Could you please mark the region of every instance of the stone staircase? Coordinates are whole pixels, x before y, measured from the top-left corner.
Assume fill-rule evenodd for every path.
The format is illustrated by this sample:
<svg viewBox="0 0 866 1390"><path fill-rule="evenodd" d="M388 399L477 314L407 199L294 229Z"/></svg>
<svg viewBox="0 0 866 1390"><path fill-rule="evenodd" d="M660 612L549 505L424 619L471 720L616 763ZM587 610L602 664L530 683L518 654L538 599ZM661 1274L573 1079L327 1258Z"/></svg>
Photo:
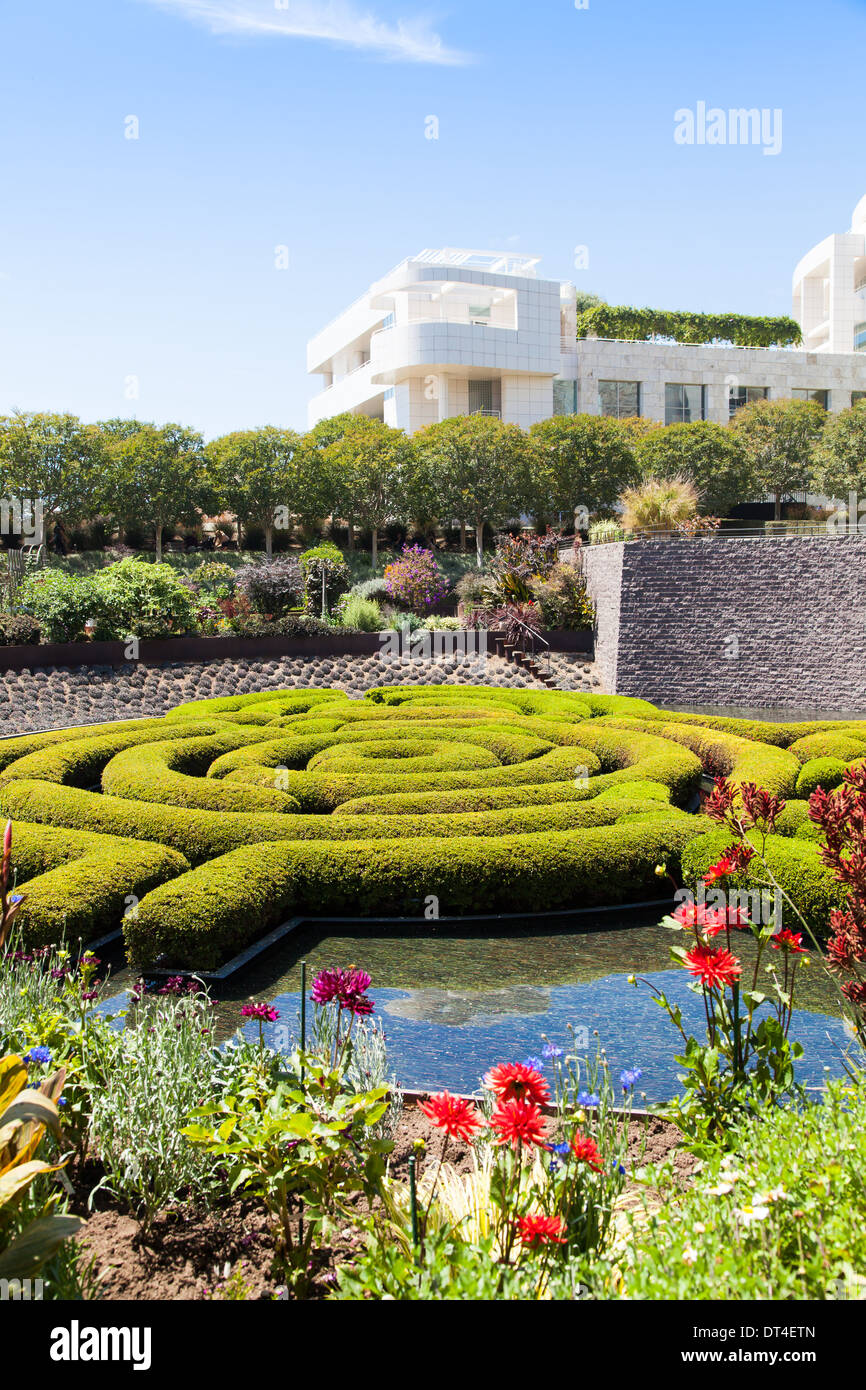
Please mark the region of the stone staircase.
<svg viewBox="0 0 866 1390"><path fill-rule="evenodd" d="M505 643L504 637L494 637L496 655L504 659L524 671L549 689L559 689L557 677L548 669L548 664L544 658L534 657L520 646Z"/></svg>

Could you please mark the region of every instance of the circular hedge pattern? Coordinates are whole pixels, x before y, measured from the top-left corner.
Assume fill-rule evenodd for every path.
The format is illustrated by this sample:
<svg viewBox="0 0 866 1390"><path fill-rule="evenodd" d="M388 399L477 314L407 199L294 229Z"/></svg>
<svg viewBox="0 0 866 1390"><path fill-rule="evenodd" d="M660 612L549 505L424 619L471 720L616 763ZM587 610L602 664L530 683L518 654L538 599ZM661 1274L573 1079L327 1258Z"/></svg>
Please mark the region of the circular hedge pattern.
<svg viewBox="0 0 866 1390"><path fill-rule="evenodd" d="M702 772L755 782L791 800L779 828L777 862L820 917L835 890L819 858L801 790L816 763L844 766L866 753L866 723L779 724L667 714L642 700L560 692L509 691L486 687L403 687L376 689L357 701L336 690L272 692L179 705L165 717L30 736L0 742L0 813L13 818L13 865L26 899L19 919L27 942L96 937L122 924L130 955L139 965L210 969L292 915L428 918L579 908L658 896L657 863L700 868L715 828L696 812L696 795Z"/></svg>

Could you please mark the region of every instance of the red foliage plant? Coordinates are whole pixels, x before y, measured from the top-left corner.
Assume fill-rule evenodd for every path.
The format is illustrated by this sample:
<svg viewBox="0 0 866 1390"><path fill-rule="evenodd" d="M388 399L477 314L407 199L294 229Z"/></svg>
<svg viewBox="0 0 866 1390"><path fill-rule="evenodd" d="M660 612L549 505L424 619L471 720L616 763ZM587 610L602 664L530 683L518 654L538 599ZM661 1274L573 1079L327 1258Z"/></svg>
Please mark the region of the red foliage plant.
<svg viewBox="0 0 866 1390"><path fill-rule="evenodd" d="M822 859L848 891L844 907L832 909L830 923L833 933L827 948L830 967L845 978L841 991L856 1010L856 1024L861 1041L866 1040L866 764L847 769L842 786L829 793L818 787L809 800L809 818L822 829L826 843L821 848Z"/></svg>

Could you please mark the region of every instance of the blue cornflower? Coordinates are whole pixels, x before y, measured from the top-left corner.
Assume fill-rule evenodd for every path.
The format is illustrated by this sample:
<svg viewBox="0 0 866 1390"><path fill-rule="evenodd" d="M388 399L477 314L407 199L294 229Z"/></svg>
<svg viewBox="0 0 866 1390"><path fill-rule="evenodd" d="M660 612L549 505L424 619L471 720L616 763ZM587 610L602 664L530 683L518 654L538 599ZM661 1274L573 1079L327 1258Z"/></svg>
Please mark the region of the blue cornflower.
<svg viewBox="0 0 866 1390"><path fill-rule="evenodd" d="M28 1063L33 1062L43 1064L48 1064L51 1060L51 1054L49 1049L44 1046L38 1046L31 1049L24 1057L24 1061Z"/></svg>
<svg viewBox="0 0 866 1390"><path fill-rule="evenodd" d="M620 1175L625 1176L627 1171L623 1165L618 1163L615 1159L612 1164L612 1170L619 1173Z"/></svg>
<svg viewBox="0 0 866 1390"><path fill-rule="evenodd" d="M67 1103L66 1099L61 1096L56 1101L57 1106L61 1107L65 1107Z"/></svg>
<svg viewBox="0 0 866 1390"><path fill-rule="evenodd" d="M551 1173L557 1172L560 1166L559 1159L569 1153L570 1147L567 1142L563 1142L549 1146L551 1156L550 1159L549 1168Z"/></svg>
<svg viewBox="0 0 866 1390"><path fill-rule="evenodd" d="M598 1107L600 1103L600 1098L596 1093L588 1091L584 1089L579 1092L577 1098L577 1103L584 1108L591 1108Z"/></svg>
<svg viewBox="0 0 866 1390"><path fill-rule="evenodd" d="M543 1071L545 1064L540 1058L530 1056L524 1059L523 1065L532 1069L539 1071Z"/></svg>
<svg viewBox="0 0 866 1390"><path fill-rule="evenodd" d="M630 1069L622 1070L620 1077L624 1093L626 1093L642 1078L642 1070L637 1067Z"/></svg>
<svg viewBox="0 0 866 1390"><path fill-rule="evenodd" d="M563 1049L548 1041L543 1048L543 1057L548 1060L557 1059L563 1057Z"/></svg>

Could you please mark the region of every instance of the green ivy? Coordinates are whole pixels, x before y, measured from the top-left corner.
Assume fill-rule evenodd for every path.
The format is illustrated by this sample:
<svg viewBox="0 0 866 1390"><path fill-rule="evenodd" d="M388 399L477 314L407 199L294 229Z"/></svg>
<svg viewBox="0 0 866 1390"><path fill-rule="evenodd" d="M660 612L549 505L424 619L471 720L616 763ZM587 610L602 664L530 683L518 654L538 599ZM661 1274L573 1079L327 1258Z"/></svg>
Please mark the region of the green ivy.
<svg viewBox="0 0 866 1390"><path fill-rule="evenodd" d="M683 344L704 344L727 343L740 347L788 347L801 343L800 325L790 317L752 316L733 314L709 314L607 305L603 304L588 309L577 316L577 339L593 337L641 341L656 337L671 339Z"/></svg>

